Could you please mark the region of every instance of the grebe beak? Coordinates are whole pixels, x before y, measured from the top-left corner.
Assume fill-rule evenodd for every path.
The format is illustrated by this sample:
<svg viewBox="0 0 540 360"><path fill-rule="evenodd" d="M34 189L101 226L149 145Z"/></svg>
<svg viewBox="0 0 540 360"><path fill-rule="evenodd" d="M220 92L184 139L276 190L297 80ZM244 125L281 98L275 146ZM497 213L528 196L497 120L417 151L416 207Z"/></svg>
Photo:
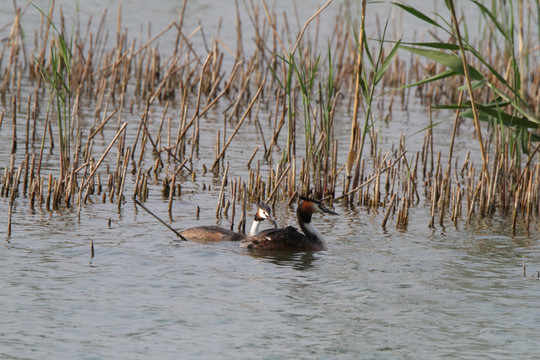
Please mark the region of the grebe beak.
<svg viewBox="0 0 540 360"><path fill-rule="evenodd" d="M312 208L317 207L313 210L317 211L317 208L319 212L327 213L333 215L339 215L338 213L326 207L321 201L313 199L303 196L299 196L302 201L306 202L311 203Z"/></svg>
<svg viewBox="0 0 540 360"><path fill-rule="evenodd" d="M273 224L275 228L278 228L278 224L271 214L271 210L269 206L264 203L259 203L259 209L258 211L263 213L259 216L262 216L263 219L267 220Z"/></svg>
<svg viewBox="0 0 540 360"><path fill-rule="evenodd" d="M321 203L317 204L319 208L322 212L327 213L333 215L339 215L338 213L328 208Z"/></svg>

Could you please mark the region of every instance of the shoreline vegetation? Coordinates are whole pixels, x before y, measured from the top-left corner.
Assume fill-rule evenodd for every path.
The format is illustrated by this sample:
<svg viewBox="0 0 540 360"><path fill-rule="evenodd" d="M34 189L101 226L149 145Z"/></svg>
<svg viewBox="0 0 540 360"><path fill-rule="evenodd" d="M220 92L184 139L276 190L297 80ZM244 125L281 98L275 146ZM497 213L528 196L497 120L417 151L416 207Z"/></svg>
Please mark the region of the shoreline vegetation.
<svg viewBox="0 0 540 360"><path fill-rule="evenodd" d="M290 19L279 17L266 1L236 4L237 48L232 49L218 38L206 36L202 26L189 34L183 25L187 1L183 2L179 17L143 42L134 40L122 27L122 7L118 6L116 35L105 30L106 11L97 26L74 22L72 29L53 0L45 10L31 5L15 9L13 19L9 36L1 43L0 134L11 139L11 158L0 166L0 194L9 204L7 239L12 235L12 215L19 198L27 199L29 208L53 211L66 207L76 209L80 220L82 206L90 202L116 203L119 211L134 198L144 203L152 191L161 191L171 217L173 202L182 196L182 184L210 171L221 182L215 217L228 216L231 225L244 232L250 204L262 201L292 203L300 195L308 195L349 206L359 206L384 214L383 228L392 223L406 231L411 207L426 206L430 209L429 227L496 215L511 218L512 228L537 229L540 210L540 106L540 76L538 38L540 23L538 2L524 0L512 2L473 2L481 20L481 44L474 44L467 38L467 24L451 0L436 14L423 14L405 2L393 3L393 8L420 20L435 31L424 35L429 41L408 42L388 37L389 16L378 29L365 29L365 16L369 16L370 5L364 1L357 18L347 5L329 1L314 12L297 33L291 30ZM381 121L389 125L383 131L392 131L392 108L406 109L415 98L426 111L422 150L410 152L404 134L396 144L381 143ZM247 177L230 172L227 151L244 124L255 124L260 141L245 145ZM439 110L454 111L452 140L446 152L434 152L433 144L438 128L433 119ZM318 26L328 5L341 7L333 21L333 34L327 38L319 37ZM201 137L201 124L218 109L223 120L212 139ZM196 162L200 143L214 143L215 153L211 168ZM461 136L474 138L464 160L454 156L455 138ZM350 143L338 143L335 134L337 111L350 131ZM33 34L25 32L25 12L40 12L41 22ZM253 53L244 52L242 26L247 20L253 29ZM158 46L162 36L176 36L176 47L164 49ZM204 36L206 50L193 48L193 34ZM474 134L460 134L462 123L474 124ZM223 63L225 53L233 58L232 67ZM247 18L240 18L239 6L246 6ZM269 123L272 132L262 130L261 122ZM469 159L480 158L480 165Z"/></svg>

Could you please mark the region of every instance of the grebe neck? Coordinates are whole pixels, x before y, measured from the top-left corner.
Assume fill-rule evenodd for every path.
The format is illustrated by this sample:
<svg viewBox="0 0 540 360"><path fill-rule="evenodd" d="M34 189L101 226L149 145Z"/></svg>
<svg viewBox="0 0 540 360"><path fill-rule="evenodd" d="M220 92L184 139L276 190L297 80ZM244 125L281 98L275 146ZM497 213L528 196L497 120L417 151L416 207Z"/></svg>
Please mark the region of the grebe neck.
<svg viewBox="0 0 540 360"><path fill-rule="evenodd" d="M248 236L252 237L257 236L259 232L258 229L261 222L260 220L254 219L251 226Z"/></svg>
<svg viewBox="0 0 540 360"><path fill-rule="evenodd" d="M312 216L308 213L302 212L299 206L297 210L297 216L299 225L302 230L308 239L315 243L322 245L323 249L327 249L327 245L325 240L321 233L315 228L311 221Z"/></svg>

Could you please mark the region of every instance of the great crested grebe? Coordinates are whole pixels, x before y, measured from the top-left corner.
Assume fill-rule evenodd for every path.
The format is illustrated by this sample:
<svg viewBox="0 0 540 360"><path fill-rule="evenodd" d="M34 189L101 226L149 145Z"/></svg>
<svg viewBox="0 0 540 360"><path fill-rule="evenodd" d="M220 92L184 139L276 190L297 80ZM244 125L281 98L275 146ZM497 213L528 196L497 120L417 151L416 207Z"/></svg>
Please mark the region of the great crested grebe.
<svg viewBox="0 0 540 360"><path fill-rule="evenodd" d="M180 235L188 240L202 242L238 241L243 239L247 236L218 226L198 226L181 231ZM262 221L267 220L273 223L276 228L277 224L271 215L271 209L265 204L260 203L258 209L254 217L248 236L254 236L258 235L259 226Z"/></svg>
<svg viewBox="0 0 540 360"><path fill-rule="evenodd" d="M270 229L262 231L256 236L248 236L241 241L240 247L251 249L270 250L311 251L318 251L326 249L326 242L321 234L316 229L311 222L313 213L326 213L334 215L338 215L337 213L329 209L325 206L320 201L302 196L300 196L301 202L297 208L297 220L303 234L295 228L291 226L278 229Z"/></svg>

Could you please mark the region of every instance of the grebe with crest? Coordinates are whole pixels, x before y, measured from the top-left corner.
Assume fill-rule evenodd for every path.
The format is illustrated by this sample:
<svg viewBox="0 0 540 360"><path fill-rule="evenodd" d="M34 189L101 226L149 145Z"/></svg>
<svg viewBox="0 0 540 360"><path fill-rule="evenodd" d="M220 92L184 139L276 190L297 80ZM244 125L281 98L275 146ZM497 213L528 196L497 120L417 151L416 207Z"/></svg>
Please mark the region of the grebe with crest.
<svg viewBox="0 0 540 360"><path fill-rule="evenodd" d="M301 202L297 208L297 217L298 223L303 233L299 232L296 228L289 226L277 229L270 229L262 231L257 236L246 236L240 243L240 247L251 249L270 250L309 251L318 251L326 249L326 242L324 238L312 224L312 215L315 213L326 213L334 215L338 215L337 213L329 209L320 201L302 196L300 196Z"/></svg>
<svg viewBox="0 0 540 360"><path fill-rule="evenodd" d="M190 241L203 242L239 241L245 238L247 236L228 229L217 226L199 226L197 227L189 228L180 232L180 235ZM266 204L260 203L254 217L248 236L256 236L259 232L259 226L263 220L267 220L274 224L277 228L277 223L272 217L270 208Z"/></svg>

